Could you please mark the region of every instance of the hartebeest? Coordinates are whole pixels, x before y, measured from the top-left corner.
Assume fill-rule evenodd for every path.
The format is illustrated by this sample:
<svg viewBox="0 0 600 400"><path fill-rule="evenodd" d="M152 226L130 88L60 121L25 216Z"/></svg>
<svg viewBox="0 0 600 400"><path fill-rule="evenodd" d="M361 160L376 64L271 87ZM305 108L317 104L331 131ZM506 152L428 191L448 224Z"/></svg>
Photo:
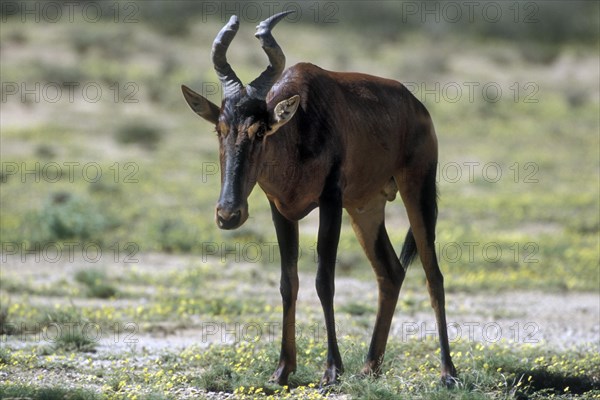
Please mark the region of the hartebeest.
<svg viewBox="0 0 600 400"><path fill-rule="evenodd" d="M437 261L434 244L437 213L436 171L438 149L433 125L427 109L399 82L363 74L330 72L308 63L296 64L284 72L285 56L271 33L272 28L289 13L282 12L258 24L256 34L271 63L259 77L244 87L226 60L226 52L239 27L238 17L233 16L215 38L212 49L212 61L223 88L223 100L220 108L184 85L181 89L188 104L201 117L216 125L220 149L221 191L216 207L216 222L220 229L236 229L248 219L247 198L257 182L270 202L281 258L281 275L280 290L283 302L283 327L280 360L271 380L284 385L296 368L295 313L298 285L298 221L319 206L317 291L324 313L327 333L328 353L322 385L333 383L343 371L334 322L334 271L343 207L348 212L356 235L375 271L379 290L378 309L372 338L362 374L377 374L380 369L395 308L407 267L418 252L425 271L432 306L435 312L441 349L441 375L444 382L451 384L456 373L450 354L446 324L443 278ZM386 202L394 200L398 190L405 205L410 224L400 257L396 255L385 228L384 213Z"/></svg>

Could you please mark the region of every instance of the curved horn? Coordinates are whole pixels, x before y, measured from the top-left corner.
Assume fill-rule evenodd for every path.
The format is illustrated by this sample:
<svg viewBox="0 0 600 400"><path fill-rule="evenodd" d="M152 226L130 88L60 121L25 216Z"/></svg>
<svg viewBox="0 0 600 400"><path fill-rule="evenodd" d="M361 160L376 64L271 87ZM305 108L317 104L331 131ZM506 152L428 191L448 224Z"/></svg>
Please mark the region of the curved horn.
<svg viewBox="0 0 600 400"><path fill-rule="evenodd" d="M239 22L238 17L234 15L230 19L228 23L223 27L214 40L211 54L214 67L218 77L222 84L224 97L229 97L238 93L243 89L243 85L227 61L226 56L226 52L231 42L237 33L239 26Z"/></svg>
<svg viewBox="0 0 600 400"><path fill-rule="evenodd" d="M260 76L250 83L247 87L247 93L252 97L261 99L265 99L267 94L273 85L277 80L283 71L285 66L285 55L273 37L271 31L274 26L287 15L295 12L291 10L276 14L261 22L257 27L257 31L255 35L260 41L262 47L269 59L269 66L262 72Z"/></svg>

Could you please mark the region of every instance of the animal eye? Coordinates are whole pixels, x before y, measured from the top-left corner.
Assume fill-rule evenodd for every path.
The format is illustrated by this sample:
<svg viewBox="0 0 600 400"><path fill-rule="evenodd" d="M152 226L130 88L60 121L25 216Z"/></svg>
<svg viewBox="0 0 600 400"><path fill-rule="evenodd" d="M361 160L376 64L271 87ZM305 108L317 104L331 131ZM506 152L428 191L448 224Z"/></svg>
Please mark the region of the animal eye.
<svg viewBox="0 0 600 400"><path fill-rule="evenodd" d="M228 126L225 124L221 122L219 122L216 126L215 128L216 136L220 138L223 137L227 136L228 130Z"/></svg>
<svg viewBox="0 0 600 400"><path fill-rule="evenodd" d="M257 131L256 134L257 138L261 139L262 138L263 138L266 131L265 127L264 126L260 126Z"/></svg>

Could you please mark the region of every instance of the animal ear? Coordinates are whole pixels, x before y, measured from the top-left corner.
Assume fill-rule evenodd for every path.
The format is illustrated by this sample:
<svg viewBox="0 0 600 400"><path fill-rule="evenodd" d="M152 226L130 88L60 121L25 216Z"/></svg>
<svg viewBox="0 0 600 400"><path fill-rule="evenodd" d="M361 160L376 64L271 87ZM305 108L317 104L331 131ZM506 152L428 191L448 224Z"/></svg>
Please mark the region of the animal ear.
<svg viewBox="0 0 600 400"><path fill-rule="evenodd" d="M206 120L216 125L218 121L220 110L218 106L208 100L204 97L184 85L181 86L184 97L188 104L194 112Z"/></svg>
<svg viewBox="0 0 600 400"><path fill-rule="evenodd" d="M271 128L267 134L267 136L277 131L280 127L284 125L292 119L298 108L300 104L300 95L295 95L280 102L276 105L271 113Z"/></svg>

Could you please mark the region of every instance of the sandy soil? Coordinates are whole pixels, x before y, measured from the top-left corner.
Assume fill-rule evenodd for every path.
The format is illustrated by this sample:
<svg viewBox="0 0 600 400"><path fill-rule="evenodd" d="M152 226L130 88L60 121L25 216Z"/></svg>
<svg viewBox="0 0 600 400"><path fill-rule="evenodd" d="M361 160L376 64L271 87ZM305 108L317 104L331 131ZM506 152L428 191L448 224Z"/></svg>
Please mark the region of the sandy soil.
<svg viewBox="0 0 600 400"><path fill-rule="evenodd" d="M538 292L466 293L447 293L447 314L450 339L476 342L491 343L503 340L523 344L546 344L552 348L563 349L587 343L597 344L600 351L600 295L596 293L550 293ZM435 336L436 326L425 287L420 290L403 289L392 328L393 339L405 341ZM91 266L83 260L61 260L57 262L49 263L32 258L23 262L19 256L8 256L3 260L2 277L13 280L17 276L27 282L49 282L72 278L77 270ZM214 327L208 324L201 324L191 330L165 324L164 328L135 332L139 345L151 349L173 348L218 341L223 341L219 334L201 335ZM348 303L363 304L375 310L377 289L375 281L364 281L348 277L338 277L336 281L336 304L338 308ZM140 262L137 266L146 272L175 270L189 267L199 263L198 257L149 254L140 256ZM314 274L301 274L300 290L298 302L298 321L302 321L307 311L311 313L320 312L317 294L314 288ZM28 300L33 303L73 303L79 306L90 306L101 300L81 298L71 299L28 295ZM351 318L363 318L371 325L375 313L369 311L358 317L338 311L337 319L340 341L344 341L344 333L350 333L345 327L353 326ZM280 302L276 285L270 280L260 291L274 307ZM128 267L118 263L104 262L103 267L113 273ZM118 350L110 340L102 343L107 349ZM115 300L126 305L137 300L133 299ZM19 296L11 293L11 302L19 302ZM412 306L406 307L407 298Z"/></svg>

